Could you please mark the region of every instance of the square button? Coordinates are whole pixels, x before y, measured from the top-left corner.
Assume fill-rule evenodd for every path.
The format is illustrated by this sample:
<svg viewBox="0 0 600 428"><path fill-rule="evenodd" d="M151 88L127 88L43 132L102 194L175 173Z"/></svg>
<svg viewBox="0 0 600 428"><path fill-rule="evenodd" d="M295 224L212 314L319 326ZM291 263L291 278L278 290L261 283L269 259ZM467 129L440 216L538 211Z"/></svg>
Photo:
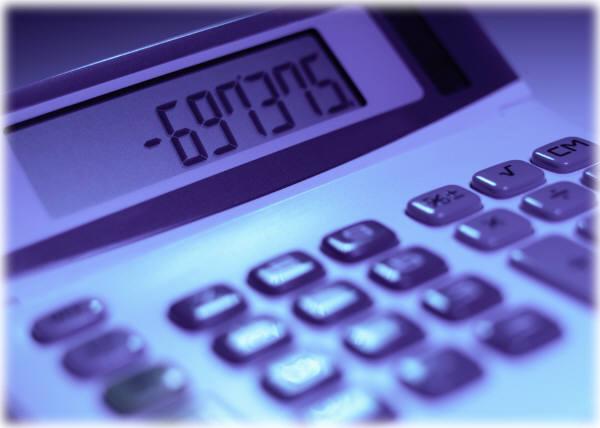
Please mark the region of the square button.
<svg viewBox="0 0 600 428"><path fill-rule="evenodd" d="M409 201L406 210L406 214L415 219L423 223L436 226L447 224L465 217L476 212L482 208L481 200L476 194L460 186L454 185L447 185L421 195Z"/></svg>
<svg viewBox="0 0 600 428"><path fill-rule="evenodd" d="M595 144L589 141L576 137L567 137L555 141L538 148L533 152L531 160L534 164L551 171L558 173L569 173L590 165L595 162Z"/></svg>
<svg viewBox="0 0 600 428"><path fill-rule="evenodd" d="M439 256L424 248L415 246L407 249L398 251L392 255L376 263L369 271L369 277L378 283L393 290L408 290L420 285L447 272L448 268L444 260Z"/></svg>
<svg viewBox="0 0 600 428"><path fill-rule="evenodd" d="M305 351L299 351L288 356L272 364L268 367L267 372L263 379L263 384L266 389L277 398L284 400L289 400L296 399L322 387L336 380L340 377L340 372L330 358L324 355Z"/></svg>
<svg viewBox="0 0 600 428"><path fill-rule="evenodd" d="M175 302L169 309L168 315L171 320L180 327L187 330L197 330L211 327L230 319L244 312L247 306L243 298L238 292L227 286L219 284L202 289L194 293Z"/></svg>
<svg viewBox="0 0 600 428"><path fill-rule="evenodd" d="M512 161L503 162L475 173L472 178L471 185L473 188L489 196L496 198L508 198L532 189L537 186L542 185L545 181L544 173L538 168L526 162L519 160L510 160Z"/></svg>
<svg viewBox="0 0 600 428"><path fill-rule="evenodd" d="M364 292L348 282L344 281L338 281L334 283L304 294L299 297L294 303L293 310L299 317L312 324L323 325L331 324L365 309L372 305L372 300Z"/></svg>
<svg viewBox="0 0 600 428"><path fill-rule="evenodd" d="M373 316L349 327L344 336L344 342L346 346L354 352L366 358L373 359L377 359L385 357L420 341L425 337L423 330L412 321L400 315L393 313Z"/></svg>
<svg viewBox="0 0 600 428"><path fill-rule="evenodd" d="M248 282L254 288L268 295L277 295L285 293L301 287L316 281L324 277L325 272L321 264L316 260L304 252L297 251L293 251L286 254L279 256L264 263L252 270L248 276Z"/></svg>
<svg viewBox="0 0 600 428"><path fill-rule="evenodd" d="M459 240L481 250L495 250L513 243L533 233L533 228L528 220L517 214L505 209L494 209L469 220L463 223L458 226L455 235Z"/></svg>
<svg viewBox="0 0 600 428"><path fill-rule="evenodd" d="M229 361L235 363L243 363L248 362L283 346L291 341L291 335L286 325L281 321L271 317L265 316L259 316L227 333L221 335L216 338L213 344L213 348L217 354Z"/></svg>
<svg viewBox="0 0 600 428"><path fill-rule="evenodd" d="M353 224L328 235L322 240L321 247L323 252L336 260L349 263L360 261L398 245L399 242L394 232L378 222L371 220L368 220Z"/></svg>
<svg viewBox="0 0 600 428"><path fill-rule="evenodd" d="M475 332L479 339L496 350L508 355L516 356L529 353L555 340L561 336L561 331L558 325L547 316L532 308L519 308L508 312L493 320L482 320L475 324Z"/></svg>
<svg viewBox="0 0 600 428"><path fill-rule="evenodd" d="M585 302L592 303L594 291L594 255L589 249L563 236L557 235L551 235L540 239L520 249L513 251L511 255L511 263L521 270L535 277L565 293Z"/></svg>
<svg viewBox="0 0 600 428"><path fill-rule="evenodd" d="M533 192L524 197L521 203L521 208L525 211L538 217L551 221L558 221L570 218L592 208L596 204L595 196L593 192L579 185L566 181L551 184Z"/></svg>
<svg viewBox="0 0 600 428"><path fill-rule="evenodd" d="M463 353L453 348L443 348L419 357L407 357L400 360L398 366L398 373L400 381L406 386L418 394L433 398L443 396L461 388L474 381L482 375L482 371L478 364Z"/></svg>
<svg viewBox="0 0 600 428"><path fill-rule="evenodd" d="M479 277L471 276L465 276L454 281L444 286L430 289L425 292L423 299L423 306L430 312L444 319L451 321L457 321L466 319L474 316L498 304L502 301L502 295L498 289Z"/></svg>

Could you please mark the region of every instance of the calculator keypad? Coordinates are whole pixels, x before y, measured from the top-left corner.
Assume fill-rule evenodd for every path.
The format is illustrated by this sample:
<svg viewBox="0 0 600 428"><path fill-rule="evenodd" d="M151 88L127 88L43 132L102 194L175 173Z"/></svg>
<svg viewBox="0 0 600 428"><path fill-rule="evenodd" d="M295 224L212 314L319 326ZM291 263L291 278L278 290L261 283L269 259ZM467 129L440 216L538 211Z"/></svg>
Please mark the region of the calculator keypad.
<svg viewBox="0 0 600 428"><path fill-rule="evenodd" d="M263 380L264 387L275 397L284 400L289 400L296 399L307 394L332 382L340 377L340 372L330 358L322 354L305 351L299 351L271 364L268 368Z"/></svg>
<svg viewBox="0 0 600 428"><path fill-rule="evenodd" d="M441 397L472 383L484 374L479 363L455 347L424 349L428 332L406 316L375 307L367 292L374 282L385 287L391 298L400 298L416 287L441 279L450 270L442 257L424 247L416 246L390 251L400 243L394 231L375 220L365 220L342 228L321 239L320 250L336 261L354 264L385 252L372 263L360 288L346 280L334 280L324 285L325 270L319 259L299 250L281 254L251 269L246 278L249 285L268 298L297 290L291 309L316 335L321 333L312 327L338 324L339 343L362 359L360 363L375 368L380 359L399 355L394 365L398 379L407 388L426 397ZM240 292L230 286L218 284L197 291L171 304L167 316L180 328L210 335L209 328L219 328L211 341L214 352L229 363L241 364L265 357L259 365L262 386L271 396L286 401L312 395L318 390L326 394L317 394L303 406L306 421L379 421L396 417L388 405L362 386L333 385L343 375L331 355L298 347L291 351L292 332L285 322L268 315L241 316L251 309ZM103 377L110 383L103 396L106 405L118 414L137 414L179 402L187 388L186 376L179 368L166 364L151 365L139 371L147 357L143 340L138 334L123 328L113 328L68 349L62 360L65 369L80 378ZM421 294L421 310L446 321L469 320L473 337L506 356L528 354L558 339L563 333L552 317L528 306L504 311L501 290L484 279L470 273L442 283L438 280ZM449 184L410 200L405 214L427 225L442 225L463 219L454 232L457 239L480 250L495 250L517 242L534 233L528 218L500 207L478 214L483 205L477 194L459 186ZM589 304L593 296L592 251L568 238L551 234L510 253L511 265ZM590 209L595 203L594 191L570 182L558 182L543 187L523 197L523 211L548 220L564 220ZM100 300L92 298L75 302L37 320L31 334L40 343L52 343L93 327L106 318L106 308ZM483 194L500 199L523 193L546 182L543 171L525 162L513 159L475 173L470 186ZM536 150L532 162L550 171L566 172L588 166L591 149L583 140L564 139ZM593 215L578 219L576 233L587 240L593 237ZM595 189L595 167L582 172L582 183ZM550 160L541 155L549 153L556 158Z"/></svg>
<svg viewBox="0 0 600 428"><path fill-rule="evenodd" d="M474 328L479 339L491 347L502 353L515 356L529 353L559 338L561 334L559 326L547 316L534 309L528 308L519 308L510 311L493 320L480 320Z"/></svg>
<svg viewBox="0 0 600 428"><path fill-rule="evenodd" d="M482 206L480 198L474 193L460 186L454 185L447 185L423 194L409 201L406 208L406 214L415 219L428 225L438 226L447 224L463 218L480 210Z"/></svg>
<svg viewBox="0 0 600 428"><path fill-rule="evenodd" d="M298 316L309 323L320 325L326 325L335 323L342 319L357 313L367 308L372 305L372 301L368 295L352 284L346 281L338 281L331 284L310 292L304 294L298 297L294 304L293 309Z"/></svg>
<svg viewBox="0 0 600 428"><path fill-rule="evenodd" d="M503 162L475 173L472 177L471 186L480 192L492 197L501 199L505 198L509 198L532 189L544 183L545 181L544 173L538 168L528 163L521 160L510 160L512 161Z"/></svg>
<svg viewBox="0 0 600 428"><path fill-rule="evenodd" d="M550 171L557 173L569 173L590 165L594 162L595 154L595 144L582 138L568 137L544 145L534 150L531 159L532 163Z"/></svg>
<svg viewBox="0 0 600 428"><path fill-rule="evenodd" d="M531 214L546 220L553 221L565 220L592 208L596 202L593 192L579 185L566 181L562 181L551 184L533 192L523 198L521 206L523 210Z"/></svg>
<svg viewBox="0 0 600 428"><path fill-rule="evenodd" d="M452 348L442 348L421 356L413 357L405 357L398 362L398 375L401 382L411 390L421 395L433 398L443 396L463 387L479 378L483 372L477 363L459 350Z"/></svg>
<svg viewBox="0 0 600 428"><path fill-rule="evenodd" d="M84 331L101 322L106 317L106 310L104 305L99 299L93 298L88 298L72 303L57 310L37 320L33 326L32 331L32 335L34 339L41 343L52 343Z"/></svg>
<svg viewBox="0 0 600 428"><path fill-rule="evenodd" d="M514 251L511 255L512 264L523 271L536 277L548 284L572 296L585 302L591 303L593 296L593 272L594 268L592 252L581 245L565 237L556 235L551 235L540 239L520 249Z"/></svg>
<svg viewBox="0 0 600 428"><path fill-rule="evenodd" d="M346 227L328 235L322 239L321 248L324 253L337 260L343 262L356 262L370 257L398 245L398 240L395 233L380 223L372 220L367 220Z"/></svg>
<svg viewBox="0 0 600 428"><path fill-rule="evenodd" d="M459 225L456 230L456 237L461 241L475 248L486 251L498 249L511 244L532 234L533 229L529 221L523 217L511 211L501 208L486 212Z"/></svg>

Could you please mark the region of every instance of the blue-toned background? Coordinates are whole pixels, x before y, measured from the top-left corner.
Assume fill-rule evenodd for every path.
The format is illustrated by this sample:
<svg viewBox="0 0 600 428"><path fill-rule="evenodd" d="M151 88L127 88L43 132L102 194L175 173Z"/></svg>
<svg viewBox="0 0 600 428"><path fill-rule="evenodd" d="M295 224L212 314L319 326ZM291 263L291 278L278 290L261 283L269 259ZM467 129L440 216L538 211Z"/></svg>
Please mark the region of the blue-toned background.
<svg viewBox="0 0 600 428"><path fill-rule="evenodd" d="M76 12L58 9L37 10L13 9L8 15L8 62L9 88L15 88L58 73L191 31L216 22L230 19L241 12L232 10L187 10L129 9L105 10L84 9ZM544 103L586 129L592 129L593 71L593 12L590 8L520 9L491 8L474 10L475 16L516 70L530 85L537 97Z"/></svg>

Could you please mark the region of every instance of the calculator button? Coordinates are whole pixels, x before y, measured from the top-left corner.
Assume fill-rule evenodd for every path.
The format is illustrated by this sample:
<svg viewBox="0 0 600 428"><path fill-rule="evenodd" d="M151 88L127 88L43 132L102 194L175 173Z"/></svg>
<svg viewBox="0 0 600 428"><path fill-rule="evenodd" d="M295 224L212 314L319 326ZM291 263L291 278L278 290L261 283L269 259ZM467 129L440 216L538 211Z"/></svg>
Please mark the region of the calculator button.
<svg viewBox="0 0 600 428"><path fill-rule="evenodd" d="M557 235L550 235L534 242L520 249L514 251L511 255L511 261L513 265L525 272L536 277L550 285L578 299L591 303L593 295L593 275L594 267L593 253L586 248L567 238Z"/></svg>
<svg viewBox="0 0 600 428"><path fill-rule="evenodd" d="M429 225L442 225L447 224L465 217L483 208L479 197L474 193L462 187L455 185L447 185L421 195L409 201L406 210L406 214L419 221Z"/></svg>
<svg viewBox="0 0 600 428"><path fill-rule="evenodd" d="M182 395L186 387L186 377L180 369L171 366L161 365L146 369L114 384L107 389L104 395L104 400L113 411L122 414L133 414L156 409L176 402Z"/></svg>
<svg viewBox="0 0 600 428"><path fill-rule="evenodd" d="M519 308L506 313L500 318L493 320L481 320L475 324L475 334L482 341L493 348L505 354L512 355L521 355L531 352L556 339L561 336L561 331L558 325L552 320L545 315L536 310L529 308Z"/></svg>
<svg viewBox="0 0 600 428"><path fill-rule="evenodd" d="M142 356L144 349L144 341L138 335L123 329L115 329L86 342L67 352L63 360L64 366L73 374L80 377L87 377L104 375L125 367L138 360Z"/></svg>
<svg viewBox="0 0 600 428"><path fill-rule="evenodd" d="M331 284L305 294L301 296L295 301L293 309L298 316L308 322L321 325L331 324L367 308L372 305L372 301L367 294L353 285L346 281L338 281Z"/></svg>
<svg viewBox="0 0 600 428"><path fill-rule="evenodd" d="M461 224L457 227L456 234L457 239L480 250L495 250L513 243L533 233L533 229L529 221L523 217L506 209L495 209L480 215Z"/></svg>
<svg viewBox="0 0 600 428"><path fill-rule="evenodd" d="M531 160L534 164L551 171L558 173L568 173L585 167L591 165L594 161L595 144L581 138L573 137L567 137L542 146L538 148L533 152Z"/></svg>
<svg viewBox="0 0 600 428"><path fill-rule="evenodd" d="M584 171L581 179L582 183L588 187L595 189L597 188L598 176L597 178L598 172L598 165L594 165Z"/></svg>
<svg viewBox="0 0 600 428"><path fill-rule="evenodd" d="M253 319L247 323L227 333L221 335L216 338L213 347L216 353L228 361L235 363L244 363L255 359L283 346L291 341L291 335L289 329L282 321L266 316L261 316Z"/></svg>
<svg viewBox="0 0 600 428"><path fill-rule="evenodd" d="M502 301L502 296L499 290L483 279L473 276L466 276L456 280L445 286L430 289L425 292L422 303L425 309L441 318L451 321L457 321L466 319L474 316L498 304Z"/></svg>
<svg viewBox="0 0 600 428"><path fill-rule="evenodd" d="M305 395L336 380L340 377L340 373L331 359L324 355L305 351L301 351L290 355L270 365L263 380L263 385L271 394L280 399L287 400L295 399Z"/></svg>
<svg viewBox="0 0 600 428"><path fill-rule="evenodd" d="M324 253L339 261L346 262L356 262L367 258L398 245L399 242L394 232L378 222L371 220L356 223L327 235L322 241L321 248Z"/></svg>
<svg viewBox="0 0 600 428"><path fill-rule="evenodd" d="M510 160L512 161L503 162L475 173L472 178L471 185L473 188L489 196L496 198L508 198L532 189L537 186L542 185L545 181L544 173L538 168L527 162L519 160Z"/></svg>
<svg viewBox="0 0 600 428"><path fill-rule="evenodd" d="M37 320L33 326L32 331L33 338L39 342L44 343L51 343L75 334L80 332L97 324L106 317L106 310L104 305L99 299L93 298L81 300L63 307Z"/></svg>
<svg viewBox="0 0 600 428"><path fill-rule="evenodd" d="M557 221L567 219L592 208L596 204L595 197L593 192L579 185L566 181L551 184L533 192L524 197L521 203L521 207L524 211L549 221Z"/></svg>
<svg viewBox="0 0 600 428"><path fill-rule="evenodd" d="M482 371L478 364L469 357L454 348L444 348L419 357L405 357L399 361L398 370L400 381L410 389L419 394L430 397L439 397L454 391L476 380L482 375Z"/></svg>
<svg viewBox="0 0 600 428"><path fill-rule="evenodd" d="M169 318L180 327L189 330L197 330L213 326L231 318L243 312L246 308L246 304L242 296L234 290L224 285L215 285L201 290L174 303L169 310Z"/></svg>
<svg viewBox="0 0 600 428"><path fill-rule="evenodd" d="M373 316L350 327L346 332L344 336L344 342L346 346L354 352L366 358L373 359L382 358L418 342L424 338L424 333L420 327L410 320L397 314L386 314L382 315Z"/></svg>
<svg viewBox="0 0 600 428"><path fill-rule="evenodd" d="M310 423L348 423L373 422L390 420L394 418L394 414L387 405L365 390L357 387L347 387L321 400L309 407L304 418Z"/></svg>
<svg viewBox="0 0 600 428"><path fill-rule="evenodd" d="M373 265L369 272L369 277L376 282L389 288L396 290L408 290L424 283L447 272L448 268L445 262L442 258L426 249L421 247L412 247L407 249L398 251L390 256Z"/></svg>
<svg viewBox="0 0 600 428"><path fill-rule="evenodd" d="M257 267L251 271L248 277L249 284L256 289L266 294L273 295L281 294L301 287L324 277L325 272L321 264L317 260L302 252L298 251L294 251L275 258Z"/></svg>
<svg viewBox="0 0 600 428"><path fill-rule="evenodd" d="M583 237L589 240L595 239L595 219L594 215L589 215L580 219L577 223L577 232Z"/></svg>

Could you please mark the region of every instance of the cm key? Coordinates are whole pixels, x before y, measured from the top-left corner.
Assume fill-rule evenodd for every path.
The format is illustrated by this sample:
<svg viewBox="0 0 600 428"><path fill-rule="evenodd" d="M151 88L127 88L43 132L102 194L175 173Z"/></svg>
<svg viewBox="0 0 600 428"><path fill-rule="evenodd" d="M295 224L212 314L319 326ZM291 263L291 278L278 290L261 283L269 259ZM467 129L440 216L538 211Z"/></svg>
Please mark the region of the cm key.
<svg viewBox="0 0 600 428"><path fill-rule="evenodd" d="M596 145L591 142L581 138L571 137L567 137L542 146L533 151L531 160L534 164L550 171L558 173L569 173L588 166L594 163L594 154Z"/></svg>

